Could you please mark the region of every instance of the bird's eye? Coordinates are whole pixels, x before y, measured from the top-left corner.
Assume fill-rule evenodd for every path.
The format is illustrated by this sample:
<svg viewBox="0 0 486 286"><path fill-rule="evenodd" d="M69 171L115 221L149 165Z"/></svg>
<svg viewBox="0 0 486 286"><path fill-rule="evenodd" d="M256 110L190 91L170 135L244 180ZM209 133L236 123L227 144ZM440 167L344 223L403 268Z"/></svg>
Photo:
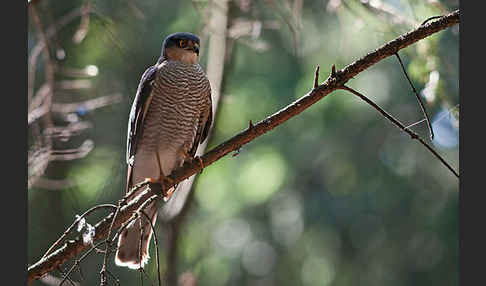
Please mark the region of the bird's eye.
<svg viewBox="0 0 486 286"><path fill-rule="evenodd" d="M185 48L187 43L186 40L179 40L179 47L184 48Z"/></svg>

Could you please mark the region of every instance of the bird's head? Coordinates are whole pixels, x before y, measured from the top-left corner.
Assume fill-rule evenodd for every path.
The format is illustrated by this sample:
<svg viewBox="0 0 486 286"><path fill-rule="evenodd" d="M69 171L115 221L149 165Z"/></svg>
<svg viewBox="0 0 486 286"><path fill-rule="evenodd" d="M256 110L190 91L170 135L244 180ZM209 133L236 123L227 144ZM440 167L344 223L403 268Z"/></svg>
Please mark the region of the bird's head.
<svg viewBox="0 0 486 286"><path fill-rule="evenodd" d="M178 32L180 33L169 34L165 39L163 43L162 50L162 58L164 59L178 61L188 64L195 64L199 62L199 47L200 39L195 35L190 33L184 32Z"/></svg>

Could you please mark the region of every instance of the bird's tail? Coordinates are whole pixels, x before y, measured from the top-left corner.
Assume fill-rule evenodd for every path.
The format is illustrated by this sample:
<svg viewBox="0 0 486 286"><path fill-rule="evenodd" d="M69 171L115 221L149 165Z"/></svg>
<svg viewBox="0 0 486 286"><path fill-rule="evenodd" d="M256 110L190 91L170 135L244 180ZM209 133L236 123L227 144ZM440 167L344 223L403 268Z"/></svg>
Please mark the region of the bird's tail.
<svg viewBox="0 0 486 286"><path fill-rule="evenodd" d="M148 261L149 257L149 245L153 233L152 228L146 217L141 217L131 222L122 232L119 237L115 259L116 265L136 269L143 268ZM157 214L157 205L154 203L145 209L145 212L151 220L153 226L155 225Z"/></svg>

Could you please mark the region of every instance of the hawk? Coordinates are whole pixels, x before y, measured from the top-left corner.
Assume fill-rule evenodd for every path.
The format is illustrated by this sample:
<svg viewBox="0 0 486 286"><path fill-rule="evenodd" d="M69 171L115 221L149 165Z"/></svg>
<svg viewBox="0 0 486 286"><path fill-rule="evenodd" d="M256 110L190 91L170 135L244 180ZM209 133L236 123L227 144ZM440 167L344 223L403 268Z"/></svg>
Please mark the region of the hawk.
<svg viewBox="0 0 486 286"><path fill-rule="evenodd" d="M148 178L154 181L158 180L163 181L176 168L182 166L184 162L193 160L198 146L207 138L212 121L212 104L210 83L199 63L199 38L194 34L184 32L172 34L166 37L163 43L161 55L156 64L150 67L143 73L130 111L127 136L127 149L126 158L128 166L126 189L127 193L133 185L143 181ZM152 228L146 218L138 218L123 230L119 237L115 261L117 265L137 269L144 266L149 260L149 244L152 234ZM145 209L145 213L151 218L152 224L156 222L158 207L156 203L152 203ZM168 198L174 191L174 186L167 193ZM133 194L129 200L138 195L141 191Z"/></svg>

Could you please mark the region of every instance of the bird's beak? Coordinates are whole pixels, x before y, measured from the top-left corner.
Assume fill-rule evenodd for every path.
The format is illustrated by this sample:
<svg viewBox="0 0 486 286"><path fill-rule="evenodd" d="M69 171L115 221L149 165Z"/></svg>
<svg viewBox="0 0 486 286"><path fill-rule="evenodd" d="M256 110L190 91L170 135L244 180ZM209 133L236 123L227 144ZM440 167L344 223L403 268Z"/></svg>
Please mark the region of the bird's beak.
<svg viewBox="0 0 486 286"><path fill-rule="evenodd" d="M195 43L191 43L193 44L189 44L186 48L187 50L191 50L192 51L198 55L199 55L199 45Z"/></svg>

